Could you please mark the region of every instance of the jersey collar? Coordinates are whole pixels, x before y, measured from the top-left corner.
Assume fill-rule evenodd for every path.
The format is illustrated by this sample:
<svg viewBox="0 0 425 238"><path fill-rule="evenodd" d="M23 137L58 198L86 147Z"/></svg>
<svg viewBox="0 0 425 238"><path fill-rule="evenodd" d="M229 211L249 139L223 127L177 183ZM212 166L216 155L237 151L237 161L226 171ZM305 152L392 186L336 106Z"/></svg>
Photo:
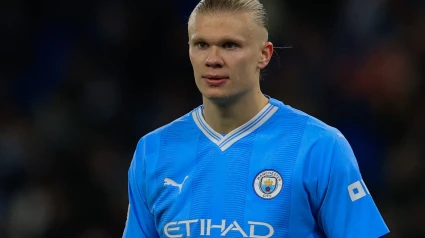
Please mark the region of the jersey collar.
<svg viewBox="0 0 425 238"><path fill-rule="evenodd" d="M200 106L193 111L192 114L193 119L198 127L203 133L206 137L214 143L223 151L224 151L236 142L248 135L254 131L266 122L278 109L278 107L273 105L269 102L263 109L250 120L244 124L224 136L217 132L212 129L206 122L203 116L203 106Z"/></svg>

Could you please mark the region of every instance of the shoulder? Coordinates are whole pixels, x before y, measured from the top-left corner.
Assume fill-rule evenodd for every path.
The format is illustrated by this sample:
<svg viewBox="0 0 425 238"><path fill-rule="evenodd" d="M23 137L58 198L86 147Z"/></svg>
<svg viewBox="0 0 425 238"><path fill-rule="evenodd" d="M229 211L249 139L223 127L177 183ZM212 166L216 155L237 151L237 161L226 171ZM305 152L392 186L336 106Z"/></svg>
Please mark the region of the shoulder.
<svg viewBox="0 0 425 238"><path fill-rule="evenodd" d="M192 114L199 106L184 115L164 125L153 130L142 136L139 140L137 144L137 150L143 150L144 154L148 153L152 153L158 149L161 139L165 138L170 137L174 134L176 135L188 133L189 131L193 129L194 124Z"/></svg>
<svg viewBox="0 0 425 238"><path fill-rule="evenodd" d="M305 150L307 153L305 162L315 166L324 166L322 171L326 171L331 168L336 172L339 171L343 172L347 166L351 167L358 168L357 162L353 151L348 141L342 133L338 129L327 124L314 117L310 117L307 123L305 133L303 140Z"/></svg>
<svg viewBox="0 0 425 238"><path fill-rule="evenodd" d="M328 144L338 143L336 144L344 143L346 140L344 136L341 131L334 127L329 125L322 121L310 115L306 123L305 136L306 142L311 143L330 143Z"/></svg>
<svg viewBox="0 0 425 238"><path fill-rule="evenodd" d="M279 125L288 124L288 121L298 121L299 126L303 127L304 135L303 135L305 142L312 143L319 141L327 141L329 142L342 140L339 138L344 138L343 134L336 128L309 114L296 108L294 108L289 105L284 104L280 101L275 99L271 99L271 104L279 108L277 112L277 118Z"/></svg>
<svg viewBox="0 0 425 238"><path fill-rule="evenodd" d="M300 110L291 107L287 105L281 106L278 111L281 111L278 120L280 125L289 120L284 118L298 118L294 120L300 121L298 127L303 128L299 148L297 159L297 166L304 181L316 181L317 178L321 178L321 181L328 181L323 178L329 178L329 174L333 173L336 177L341 178L354 171L358 171L358 165L353 151L348 141L341 131L319 119Z"/></svg>
<svg viewBox="0 0 425 238"><path fill-rule="evenodd" d="M324 174L328 174L332 171L336 174L341 174L342 177L347 172L347 168L358 169L358 164L355 156L350 144L341 131L317 118L299 110L291 108L290 111L294 114L304 118L305 122L303 134L300 145L299 159L305 171L316 171L313 173Z"/></svg>
<svg viewBox="0 0 425 238"><path fill-rule="evenodd" d="M329 153L335 149L344 151L351 148L346 138L340 130L309 114L300 110L284 104L276 99L272 99L271 103L279 108L277 115L277 118L279 125L292 124L302 128L303 133L301 141L301 154L306 154ZM291 121L295 121L296 123L291 123Z"/></svg>

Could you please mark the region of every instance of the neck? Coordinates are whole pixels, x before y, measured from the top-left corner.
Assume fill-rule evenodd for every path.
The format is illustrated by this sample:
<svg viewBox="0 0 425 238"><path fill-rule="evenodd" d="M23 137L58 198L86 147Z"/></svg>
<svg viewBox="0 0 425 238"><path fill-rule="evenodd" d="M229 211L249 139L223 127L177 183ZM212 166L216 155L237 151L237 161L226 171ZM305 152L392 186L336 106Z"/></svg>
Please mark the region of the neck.
<svg viewBox="0 0 425 238"><path fill-rule="evenodd" d="M248 93L241 95L237 98L228 103L217 104L210 100L204 97L203 99L204 109L204 116L205 120L211 128L218 132L222 134L226 134L237 128L247 122L251 119L263 109L268 103L268 98L264 96L260 90L257 90L252 93Z"/></svg>

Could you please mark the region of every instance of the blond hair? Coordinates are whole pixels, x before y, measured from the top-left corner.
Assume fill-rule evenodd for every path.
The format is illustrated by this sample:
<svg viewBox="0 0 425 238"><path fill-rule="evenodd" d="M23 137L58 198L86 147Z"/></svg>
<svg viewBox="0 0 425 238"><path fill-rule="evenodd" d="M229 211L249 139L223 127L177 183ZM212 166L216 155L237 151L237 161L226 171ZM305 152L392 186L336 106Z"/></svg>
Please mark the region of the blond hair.
<svg viewBox="0 0 425 238"><path fill-rule="evenodd" d="M195 18L197 14L203 14L228 13L232 13L247 12L252 13L253 21L262 27L268 30L268 19L267 14L264 8L262 3L258 0L201 0L191 13L189 20L189 25L194 22Z"/></svg>

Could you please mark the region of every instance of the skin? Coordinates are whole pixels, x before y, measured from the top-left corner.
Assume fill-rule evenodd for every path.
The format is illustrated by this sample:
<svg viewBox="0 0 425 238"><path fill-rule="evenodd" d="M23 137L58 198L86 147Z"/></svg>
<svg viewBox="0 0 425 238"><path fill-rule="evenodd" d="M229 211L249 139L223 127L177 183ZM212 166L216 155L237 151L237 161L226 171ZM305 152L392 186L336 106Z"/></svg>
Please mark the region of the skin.
<svg viewBox="0 0 425 238"><path fill-rule="evenodd" d="M195 82L203 97L204 111L204 118L211 128L220 133L226 134L247 122L267 105L268 100L260 90L260 70L267 66L273 53L273 44L267 40L267 30L253 21L251 12L229 12L209 14L198 14L190 21L188 29L189 35L189 54L194 73ZM208 78L212 77L225 78L224 83L217 85L208 84Z"/></svg>

